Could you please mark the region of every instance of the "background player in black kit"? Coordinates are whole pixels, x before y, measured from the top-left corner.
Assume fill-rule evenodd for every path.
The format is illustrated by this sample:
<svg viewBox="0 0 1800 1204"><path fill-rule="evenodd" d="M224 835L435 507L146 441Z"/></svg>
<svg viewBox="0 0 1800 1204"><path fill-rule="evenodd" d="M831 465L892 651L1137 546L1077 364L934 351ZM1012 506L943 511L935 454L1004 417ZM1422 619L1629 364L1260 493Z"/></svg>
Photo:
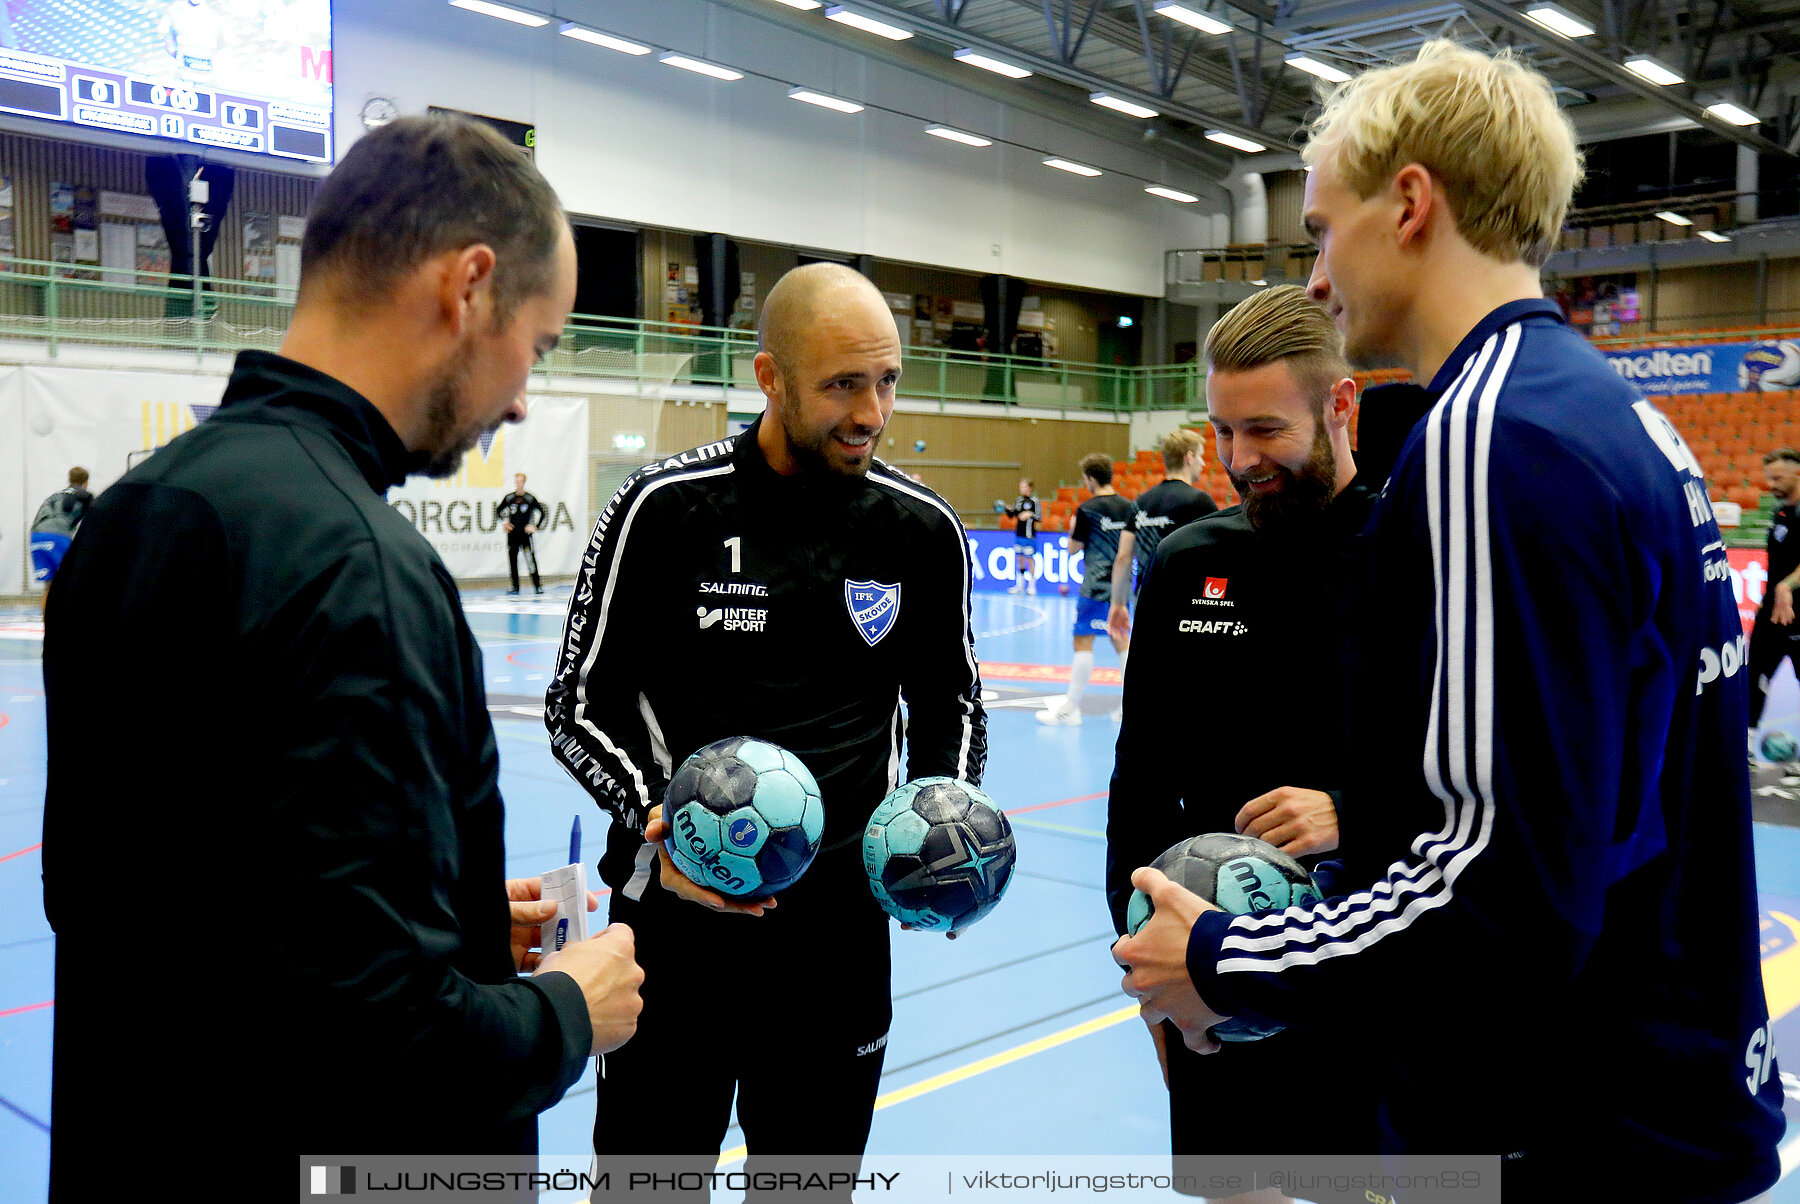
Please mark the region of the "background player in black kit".
<svg viewBox="0 0 1800 1204"><path fill-rule="evenodd" d="M1112 488L1112 462L1104 453L1091 453L1080 461L1083 484L1094 495L1078 508L1068 543L1069 556L1085 551L1084 568L1073 632L1074 647L1068 692L1035 714L1038 721L1049 726L1082 724L1081 700L1093 668L1093 641L1096 634L1107 634L1107 615L1114 558L1119 554L1120 539L1130 523L1136 507ZM1128 653L1128 639L1110 637L1123 669ZM1116 708L1112 714L1116 721L1120 714Z"/></svg>
<svg viewBox="0 0 1800 1204"><path fill-rule="evenodd" d="M1800 671L1800 623L1795 622L1795 594L1800 585L1800 451L1784 448L1768 453L1763 460L1766 488L1781 504L1772 519L1767 542L1768 584L1754 622L1749 645L1750 688L1749 693L1749 722L1753 753L1770 682L1785 657Z"/></svg>
<svg viewBox="0 0 1800 1204"><path fill-rule="evenodd" d="M1109 635L1116 640L1125 640L1130 632L1129 598L1142 581L1163 538L1191 522L1217 511L1216 500L1196 487L1204 466L1204 440L1197 431L1182 426L1164 437L1160 448L1167 475L1164 480L1137 496L1131 526L1123 533L1112 571L1111 602L1108 624ZM1139 570L1134 581L1133 564Z"/></svg>
<svg viewBox="0 0 1800 1204"><path fill-rule="evenodd" d="M755 370L769 406L747 433L652 464L630 477L600 516L574 597L545 716L556 757L612 817L600 873L612 890L612 918L632 924L646 974L641 1055L607 1057L600 1071L596 1153L686 1155L710 1171L727 1127L734 1093L753 1172L767 1155L842 1155L856 1163L867 1140L891 1016L888 918L873 899L860 855L862 829L875 805L898 785L904 739L909 777L947 775L978 783L985 761L986 725L969 621L970 565L965 531L946 502L872 456L893 408L902 350L886 301L863 276L837 264L812 264L786 274L767 297ZM742 734L769 740L799 755L819 782L826 815L822 849L804 876L775 901L731 902L680 875L663 849L660 808L672 768L706 743ZM848 583L895 590L892 626L862 630L849 610Z"/></svg>
<svg viewBox="0 0 1800 1204"><path fill-rule="evenodd" d="M1244 503L1203 518L1164 538L1140 594L1135 636L1137 676L1128 676L1109 805L1106 892L1115 928L1122 934L1132 872L1178 841L1209 832L1236 831L1268 841L1296 857L1337 848L1336 796L1347 762L1344 612L1354 588L1353 553L1375 495L1357 481L1348 428L1357 396L1340 337L1326 312L1294 285L1261 291L1229 311L1206 338L1208 408L1223 464ZM1254 1043L1229 1044L1209 1059L1186 1048L1176 1027L1164 1020L1150 1029L1168 1089L1174 1154L1374 1153L1379 1139L1352 1049L1294 1027ZM1299 1139L1287 1125L1221 1125L1272 1083L1308 1081L1323 1073L1331 1077L1330 1125ZM1269 701L1247 701L1195 721L1191 706L1169 686L1203 677Z"/></svg>
<svg viewBox="0 0 1800 1204"><path fill-rule="evenodd" d="M1015 582L1008 592L1036 595L1036 542L1041 516L1041 505L1033 493L1033 481L1022 477L1019 483L1019 496L1011 506L1003 506L1003 512L1016 520L1015 531Z"/></svg>
<svg viewBox="0 0 1800 1204"><path fill-rule="evenodd" d="M498 513L507 536L508 554L511 582L510 595L520 593L519 556L522 550L527 558L530 575L536 594L543 593L532 537L548 513L541 502L525 490L526 474L518 472L515 476L515 489L504 497L498 508Z"/></svg>

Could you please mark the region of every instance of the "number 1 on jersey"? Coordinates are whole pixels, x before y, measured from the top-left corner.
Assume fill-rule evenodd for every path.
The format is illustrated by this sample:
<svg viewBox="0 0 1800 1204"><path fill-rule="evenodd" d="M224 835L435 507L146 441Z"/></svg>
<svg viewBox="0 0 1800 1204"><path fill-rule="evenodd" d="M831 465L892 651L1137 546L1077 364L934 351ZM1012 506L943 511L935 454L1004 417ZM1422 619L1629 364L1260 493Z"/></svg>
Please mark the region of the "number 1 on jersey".
<svg viewBox="0 0 1800 1204"><path fill-rule="evenodd" d="M723 541L725 547L730 551L731 559L731 573L735 575L741 574L741 537L734 536Z"/></svg>

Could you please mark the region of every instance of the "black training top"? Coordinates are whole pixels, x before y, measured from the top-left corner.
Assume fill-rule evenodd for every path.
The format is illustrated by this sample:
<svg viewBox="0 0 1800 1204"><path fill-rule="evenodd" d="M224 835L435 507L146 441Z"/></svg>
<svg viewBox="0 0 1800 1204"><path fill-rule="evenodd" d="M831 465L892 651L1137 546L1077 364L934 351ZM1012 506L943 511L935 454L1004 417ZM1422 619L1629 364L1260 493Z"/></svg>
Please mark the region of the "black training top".
<svg viewBox="0 0 1800 1204"><path fill-rule="evenodd" d="M859 857L859 837L872 809L900 783L902 741L907 748L907 779L944 774L979 784L986 756L986 723L969 619L970 563L967 535L947 502L877 459L864 477L823 474L779 475L769 466L757 442L760 421L747 432L646 466L628 478L600 515L575 590L544 715L554 754L613 820L600 872L607 883L635 898L642 885L628 887L650 809L660 804L674 767L709 742L749 734L795 753L814 774L825 808L824 855Z"/></svg>
<svg viewBox="0 0 1800 1204"><path fill-rule="evenodd" d="M541 526L547 513L546 509L534 495L527 491L507 492L496 510L500 522L511 524L514 533L523 534L526 526Z"/></svg>
<svg viewBox="0 0 1800 1204"><path fill-rule="evenodd" d="M1188 525L1164 540L1140 593L1123 696L1123 716L1110 792L1106 886L1115 925L1121 933L1132 873L1181 839L1211 832L1231 832L1240 807L1281 785L1336 792L1344 783L1347 715L1342 614L1353 591L1355 549L1375 499L1372 491L1353 481L1317 519L1261 530L1252 527L1240 504ZM1205 719L1196 722L1195 688L1224 701L1204 707Z"/></svg>
<svg viewBox="0 0 1800 1204"><path fill-rule="evenodd" d="M1758 616L1768 614L1773 605L1774 585L1800 568L1800 504L1788 503L1778 509L1772 517L1767 541L1768 579Z"/></svg>
<svg viewBox="0 0 1800 1204"><path fill-rule="evenodd" d="M1005 507L1005 513L1016 519L1015 535L1021 540L1035 539L1041 519L1041 506L1037 496L1021 494L1011 506Z"/></svg>
<svg viewBox="0 0 1800 1204"><path fill-rule="evenodd" d="M1122 534L1128 528L1136 511L1132 502L1117 493L1094 496L1082 503L1077 511L1069 540L1083 542L1084 569L1079 596L1092 599L1110 598L1112 566L1117 555Z"/></svg>
<svg viewBox="0 0 1800 1204"><path fill-rule="evenodd" d="M1140 574L1147 569L1162 539L1187 524L1217 511L1219 507L1211 495L1178 478L1168 478L1140 494L1135 502L1135 511L1130 528L1135 538L1135 558Z"/></svg>
<svg viewBox="0 0 1800 1204"><path fill-rule="evenodd" d="M517 979L512 961L496 743L485 703L481 655L462 614L456 586L433 549L384 499L416 463L378 409L339 381L272 353L242 352L218 412L109 487L91 509L50 596L45 648L49 749L43 856L46 915L60 937L53 1081L52 1196L80 1196L96 1133L121 1165L146 1164L193 1143L195 1118L170 1092L212 1101L205 1120L209 1165L291 1177L301 1151L526 1152L536 1149L535 1113L555 1103L584 1068L592 1035L580 988L562 973ZM97 885L108 872L95 833L133 866L125 893ZM143 1039L104 1040L120 1026L120 983L133 983L130 1028Z"/></svg>

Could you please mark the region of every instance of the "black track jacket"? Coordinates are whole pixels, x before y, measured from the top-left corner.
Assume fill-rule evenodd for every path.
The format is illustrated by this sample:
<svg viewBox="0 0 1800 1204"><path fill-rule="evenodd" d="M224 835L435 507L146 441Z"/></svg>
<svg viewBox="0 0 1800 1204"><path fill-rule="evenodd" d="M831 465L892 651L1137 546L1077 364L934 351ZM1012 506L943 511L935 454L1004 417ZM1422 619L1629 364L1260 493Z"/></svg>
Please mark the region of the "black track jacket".
<svg viewBox="0 0 1800 1204"><path fill-rule="evenodd" d="M576 587L544 716L557 759L614 819L601 869L605 882L635 898L642 883L627 888L650 808L660 804L673 767L708 742L748 734L789 748L814 772L825 807L824 855L861 856L856 841L873 807L900 782L902 738L908 750L907 779L944 774L979 784L986 753L986 725L969 617L970 563L966 534L948 503L877 459L866 476L780 475L771 469L756 442L760 421L747 432L646 466L627 480L599 517Z"/></svg>
<svg viewBox="0 0 1800 1204"><path fill-rule="evenodd" d="M93 1199L122 1169L191 1156L222 1194L261 1200L292 1189L300 1153L515 1153L536 1150L536 1113L554 1103L584 1068L592 1033L579 987L563 973L517 979L511 962L496 741L485 705L481 659L442 561L383 497L408 472L409 454L378 410L341 382L271 353L242 352L218 413L127 474L91 508L50 596L45 656L50 751L43 854L46 915L58 934L51 1188L55 1199Z"/></svg>

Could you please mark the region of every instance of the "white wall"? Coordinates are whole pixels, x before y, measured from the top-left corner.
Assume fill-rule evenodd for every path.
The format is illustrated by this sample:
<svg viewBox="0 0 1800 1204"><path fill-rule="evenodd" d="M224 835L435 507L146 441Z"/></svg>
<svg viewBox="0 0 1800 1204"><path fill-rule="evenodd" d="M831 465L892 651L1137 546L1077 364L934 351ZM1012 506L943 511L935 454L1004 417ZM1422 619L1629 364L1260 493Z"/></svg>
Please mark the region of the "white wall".
<svg viewBox="0 0 1800 1204"><path fill-rule="evenodd" d="M557 6L564 18L914 116L871 108L849 117L788 100L785 85L752 75L729 84L563 38L553 25L533 30L452 8L442 0L360 0L336 6L335 61L340 153L361 132L360 107L369 95L391 98L408 114L439 105L537 125L539 162L573 213L1088 287L1160 297L1165 249L1215 245L1213 215L1224 203L1198 172L702 0L575 0ZM1115 170L1095 180L1043 168L1040 155L1002 145L970 149L926 136L921 117ZM1121 170L1208 196L1191 207L1152 197Z"/></svg>

